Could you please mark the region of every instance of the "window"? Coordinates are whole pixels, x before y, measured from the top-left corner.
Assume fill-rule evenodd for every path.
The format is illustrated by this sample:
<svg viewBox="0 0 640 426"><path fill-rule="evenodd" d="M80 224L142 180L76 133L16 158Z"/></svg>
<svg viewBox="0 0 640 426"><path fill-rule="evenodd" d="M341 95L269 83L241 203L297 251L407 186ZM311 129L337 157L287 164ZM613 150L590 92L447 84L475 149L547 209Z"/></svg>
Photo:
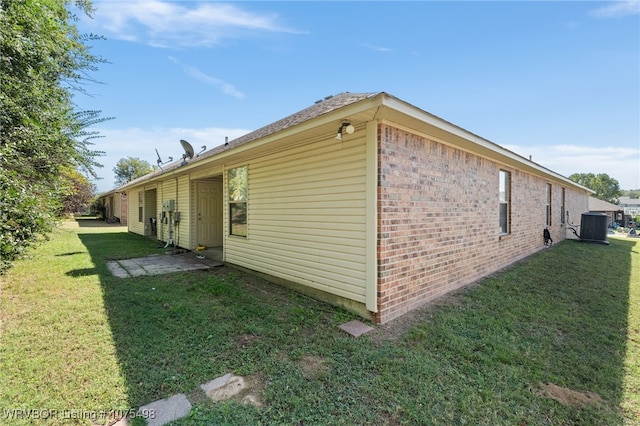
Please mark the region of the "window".
<svg viewBox="0 0 640 426"><path fill-rule="evenodd" d="M565 214L566 209L565 198L565 188L562 188L561 191L561 206L560 215L561 213L560 222L561 224L565 224L565 219L566 221Z"/></svg>
<svg viewBox="0 0 640 426"><path fill-rule="evenodd" d="M247 166L229 169L227 179L229 203L229 231L230 235L247 237L247 205L248 185Z"/></svg>
<svg viewBox="0 0 640 426"><path fill-rule="evenodd" d="M143 192L142 190L138 192L138 221L140 222L144 222L144 218L143 199Z"/></svg>
<svg viewBox="0 0 640 426"><path fill-rule="evenodd" d="M510 203L511 193L510 188L511 182L510 173L502 170L499 173L499 216L500 234L508 234L510 231Z"/></svg>
<svg viewBox="0 0 640 426"><path fill-rule="evenodd" d="M552 223L551 211L552 207L552 185L547 183L546 188L546 225L551 227Z"/></svg>

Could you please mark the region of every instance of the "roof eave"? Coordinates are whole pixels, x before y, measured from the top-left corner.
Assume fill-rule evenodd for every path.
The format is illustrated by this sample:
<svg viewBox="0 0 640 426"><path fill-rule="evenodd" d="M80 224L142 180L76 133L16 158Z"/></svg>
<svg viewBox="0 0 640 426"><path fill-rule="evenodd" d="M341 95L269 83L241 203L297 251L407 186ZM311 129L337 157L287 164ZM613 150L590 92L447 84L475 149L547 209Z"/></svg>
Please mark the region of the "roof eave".
<svg viewBox="0 0 640 426"><path fill-rule="evenodd" d="M595 191L581 185L545 167L499 145L477 135L434 115L386 93L383 93L384 98L383 103L386 107L394 109L412 118L423 122L435 128L440 129L448 134L452 135L459 140L464 140L477 147L481 154L484 152L486 157L492 159L497 160L509 165L514 166L528 170L534 174L547 176L586 192L593 194ZM443 138L440 142L447 143L447 140Z"/></svg>
<svg viewBox="0 0 640 426"><path fill-rule="evenodd" d="M203 164L210 159L222 160L240 155L250 150L254 151L280 140L293 138L297 135L322 126L326 126L340 119L360 116L362 122L375 119L382 120L386 117L397 118L399 113L409 118L414 128L421 130L437 141L470 151L487 158L517 168L526 170L534 174L558 181L591 194L596 192L549 169L499 145L466 130L456 125L384 92L372 93L357 101L323 113L289 126L271 132L251 140L251 135L269 127L274 123L231 141L228 146L219 146L204 153L200 159L194 160L183 166L176 162L170 165L164 170L160 169L126 184L113 191L120 191L143 184L152 183L170 174L185 173ZM298 112L284 119L295 116Z"/></svg>

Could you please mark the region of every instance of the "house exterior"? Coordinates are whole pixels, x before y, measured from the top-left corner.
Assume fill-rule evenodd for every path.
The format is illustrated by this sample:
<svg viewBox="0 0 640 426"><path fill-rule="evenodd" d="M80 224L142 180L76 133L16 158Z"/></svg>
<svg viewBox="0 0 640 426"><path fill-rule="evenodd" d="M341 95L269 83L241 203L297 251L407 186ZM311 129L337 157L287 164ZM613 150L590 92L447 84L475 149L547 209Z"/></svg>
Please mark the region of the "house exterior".
<svg viewBox="0 0 640 426"><path fill-rule="evenodd" d="M589 212L594 212L603 213L608 216L608 223L609 227L613 227L614 222L621 226L625 226L624 214L624 210L619 206L597 198L590 196L588 202L589 208Z"/></svg>
<svg viewBox="0 0 640 426"><path fill-rule="evenodd" d="M116 218L123 225L127 225L128 221L128 204L126 192L115 189L99 195L98 200L103 207L104 211L104 219L109 219Z"/></svg>
<svg viewBox="0 0 640 426"><path fill-rule="evenodd" d="M129 200L128 230L190 249L200 245L223 248L224 261L353 311L378 323L385 323L437 297L475 281L544 248L543 230L548 227L555 242L572 237L567 231L568 218L575 221L588 209L588 198L591 191L550 170L384 92L356 94L347 92L321 100L308 108L183 162L178 161L119 188L127 193Z"/></svg>
<svg viewBox="0 0 640 426"><path fill-rule="evenodd" d="M632 198L628 196L624 196L619 198L619 204L620 208L624 210L624 221L625 223L621 226L628 226L629 223L635 221L637 216L640 215L640 198Z"/></svg>

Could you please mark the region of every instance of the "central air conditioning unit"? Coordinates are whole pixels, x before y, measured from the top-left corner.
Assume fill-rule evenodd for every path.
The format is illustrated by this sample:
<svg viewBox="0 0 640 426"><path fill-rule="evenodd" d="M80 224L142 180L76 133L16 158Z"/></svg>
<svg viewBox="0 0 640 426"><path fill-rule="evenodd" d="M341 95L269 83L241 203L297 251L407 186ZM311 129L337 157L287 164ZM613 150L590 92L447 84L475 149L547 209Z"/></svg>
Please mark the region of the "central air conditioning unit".
<svg viewBox="0 0 640 426"><path fill-rule="evenodd" d="M581 241L605 244L609 244L607 237L608 226L609 218L607 214L598 212L584 212L581 217L581 223L580 227L581 231L579 237Z"/></svg>

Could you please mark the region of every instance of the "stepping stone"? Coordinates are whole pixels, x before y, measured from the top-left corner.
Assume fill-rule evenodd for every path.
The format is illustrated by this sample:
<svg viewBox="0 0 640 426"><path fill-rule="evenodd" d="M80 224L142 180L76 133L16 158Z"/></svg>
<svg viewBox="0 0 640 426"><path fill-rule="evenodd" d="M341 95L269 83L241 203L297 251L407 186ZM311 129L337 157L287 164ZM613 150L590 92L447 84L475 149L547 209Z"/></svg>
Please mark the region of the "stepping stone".
<svg viewBox="0 0 640 426"><path fill-rule="evenodd" d="M234 400L246 404L252 405L259 409L263 407L260 397L255 376L243 377L228 373L200 386L201 390L205 392L206 396L213 402Z"/></svg>
<svg viewBox="0 0 640 426"><path fill-rule="evenodd" d="M243 391L247 387L243 377L233 375L228 373L224 375L200 386L201 388L206 394L208 398L215 402L220 401L227 400Z"/></svg>
<svg viewBox="0 0 640 426"><path fill-rule="evenodd" d="M112 425L110 426L130 426L129 418L128 417L124 417Z"/></svg>
<svg viewBox="0 0 640 426"><path fill-rule="evenodd" d="M351 335L355 337L359 337L363 334L373 330L373 328L357 320L354 320L341 325L340 324L339 328Z"/></svg>
<svg viewBox="0 0 640 426"><path fill-rule="evenodd" d="M228 382L232 375L229 373L226 374L213 380L205 384L200 385L200 388L206 393L215 389L219 388L223 386Z"/></svg>
<svg viewBox="0 0 640 426"><path fill-rule="evenodd" d="M190 413L192 407L185 394L177 394L167 398L156 401L139 408L137 414L140 417L146 418L148 426L161 426L186 416Z"/></svg>

